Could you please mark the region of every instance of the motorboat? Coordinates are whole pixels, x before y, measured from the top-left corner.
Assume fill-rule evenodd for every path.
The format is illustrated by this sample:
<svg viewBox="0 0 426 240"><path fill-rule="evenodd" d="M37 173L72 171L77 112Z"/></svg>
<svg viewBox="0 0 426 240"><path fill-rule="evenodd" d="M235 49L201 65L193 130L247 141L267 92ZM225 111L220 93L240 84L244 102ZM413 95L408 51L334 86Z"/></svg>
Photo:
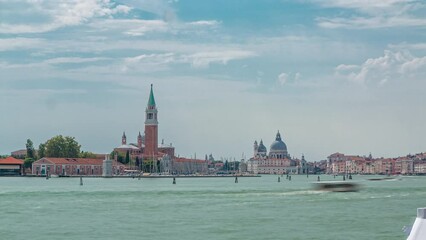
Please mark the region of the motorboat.
<svg viewBox="0 0 426 240"><path fill-rule="evenodd" d="M388 176L389 177L375 178L370 178L366 180L373 181L389 181L398 180L402 180L400 176L396 177Z"/></svg>
<svg viewBox="0 0 426 240"><path fill-rule="evenodd" d="M359 191L360 187L359 184L353 182L339 181L328 181L326 182L319 182L313 183L314 189L317 190L323 191L340 192L354 192Z"/></svg>

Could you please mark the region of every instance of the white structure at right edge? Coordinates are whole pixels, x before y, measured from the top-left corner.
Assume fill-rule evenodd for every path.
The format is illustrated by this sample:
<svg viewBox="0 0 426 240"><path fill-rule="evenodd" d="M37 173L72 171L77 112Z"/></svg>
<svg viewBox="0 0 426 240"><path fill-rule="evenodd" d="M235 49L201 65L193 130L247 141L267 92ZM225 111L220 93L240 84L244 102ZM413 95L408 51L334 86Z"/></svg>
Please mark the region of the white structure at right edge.
<svg viewBox="0 0 426 240"><path fill-rule="evenodd" d="M425 240L426 238L426 208L418 208L417 211L417 217L415 221L409 236L407 239L408 240Z"/></svg>

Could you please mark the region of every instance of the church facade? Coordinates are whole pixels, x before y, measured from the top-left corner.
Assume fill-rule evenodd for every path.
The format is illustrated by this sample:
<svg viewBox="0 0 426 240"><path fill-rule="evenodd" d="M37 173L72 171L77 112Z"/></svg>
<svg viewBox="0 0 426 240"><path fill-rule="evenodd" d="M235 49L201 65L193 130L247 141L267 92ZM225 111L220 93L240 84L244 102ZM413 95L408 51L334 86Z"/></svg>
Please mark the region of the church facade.
<svg viewBox="0 0 426 240"><path fill-rule="evenodd" d="M117 162L118 155L124 156L128 153L131 160L135 162L133 168L130 163L128 168L141 169L136 167L138 161L139 165L144 161L155 161L153 172L169 174L182 174L205 173L207 172L207 162L203 160L180 158L175 156L175 148L170 144L165 144L163 139L159 145L158 140L158 112L154 96L153 87L151 83L151 87L147 106L145 110L144 135L139 132L135 143L128 143L126 134L123 132L120 146L114 148L114 158Z"/></svg>
<svg viewBox="0 0 426 240"><path fill-rule="evenodd" d="M166 155L170 156L171 158L175 158L175 148L170 144L165 144L163 139L160 145L158 143L158 112L155 101L153 89L152 83L148 103L145 111L144 136L139 132L136 143L128 143L126 134L123 132L121 143L122 144L114 149L116 159L118 154L125 155L128 151L131 158L134 159L138 158L140 160L146 159L157 160L162 157Z"/></svg>
<svg viewBox="0 0 426 240"><path fill-rule="evenodd" d="M275 139L270 146L269 154L267 149L262 140L258 143L256 140L254 143L254 152L253 157L248 160L247 165L247 171L256 174L306 174L308 170L308 167L303 155L301 159L292 158L288 152L287 147L282 139L279 130L276 135Z"/></svg>

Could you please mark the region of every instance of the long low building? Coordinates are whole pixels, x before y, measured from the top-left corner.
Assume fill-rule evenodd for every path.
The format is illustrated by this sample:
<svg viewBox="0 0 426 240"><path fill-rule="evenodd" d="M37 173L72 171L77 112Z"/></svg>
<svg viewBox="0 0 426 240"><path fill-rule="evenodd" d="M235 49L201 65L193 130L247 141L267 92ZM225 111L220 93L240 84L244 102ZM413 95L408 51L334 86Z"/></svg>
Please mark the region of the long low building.
<svg viewBox="0 0 426 240"><path fill-rule="evenodd" d="M36 161L32 164L32 174L34 175L43 176L47 174L51 175L66 176L86 175L87 176L101 176L103 171L103 159L73 158L54 158L46 157L40 159ZM120 175L124 173L125 167L124 165L116 161L113 161L113 167L112 165L113 174Z"/></svg>
<svg viewBox="0 0 426 240"><path fill-rule="evenodd" d="M13 157L6 157L8 158L0 159L0 176L11 176L22 175L23 171L23 167L24 161Z"/></svg>

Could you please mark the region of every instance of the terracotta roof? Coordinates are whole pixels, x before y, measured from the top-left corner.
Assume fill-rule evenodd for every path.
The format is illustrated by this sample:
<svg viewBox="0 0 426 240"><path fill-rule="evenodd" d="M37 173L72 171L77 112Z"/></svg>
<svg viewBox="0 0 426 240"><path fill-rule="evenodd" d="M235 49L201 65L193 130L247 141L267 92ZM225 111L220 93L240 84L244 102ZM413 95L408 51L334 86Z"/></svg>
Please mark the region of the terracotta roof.
<svg viewBox="0 0 426 240"><path fill-rule="evenodd" d="M13 157L6 157L8 158L0 159L0 164L4 164L5 165L9 164L16 165L21 165L25 162L23 160L17 159Z"/></svg>
<svg viewBox="0 0 426 240"><path fill-rule="evenodd" d="M332 154L328 157L333 157L344 156L344 154L337 152Z"/></svg>
<svg viewBox="0 0 426 240"><path fill-rule="evenodd" d="M365 158L364 157L356 156L347 156L347 160L356 161L365 161Z"/></svg>
<svg viewBox="0 0 426 240"><path fill-rule="evenodd" d="M98 159L80 158L54 158L47 157L40 159L33 163L35 163L36 164L46 162L50 162L54 164L66 164L85 165L102 165L103 161L102 159Z"/></svg>

